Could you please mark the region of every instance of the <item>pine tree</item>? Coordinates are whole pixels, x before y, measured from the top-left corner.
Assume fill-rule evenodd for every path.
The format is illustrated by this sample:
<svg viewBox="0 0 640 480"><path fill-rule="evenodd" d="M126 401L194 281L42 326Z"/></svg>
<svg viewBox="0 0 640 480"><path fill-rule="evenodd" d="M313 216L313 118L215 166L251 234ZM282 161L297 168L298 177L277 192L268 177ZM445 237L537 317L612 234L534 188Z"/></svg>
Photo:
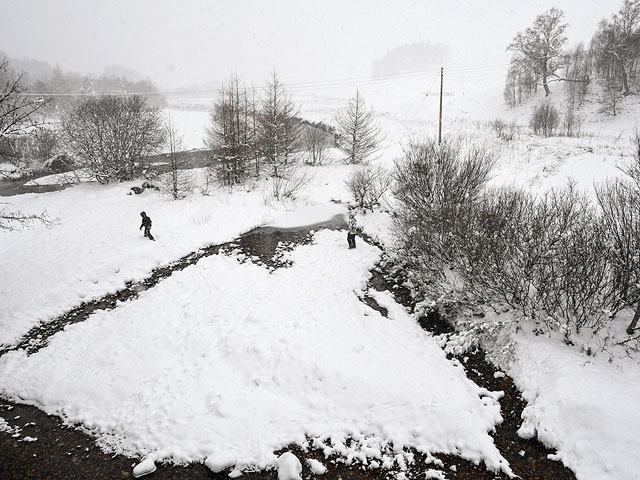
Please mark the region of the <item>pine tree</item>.
<svg viewBox="0 0 640 480"><path fill-rule="evenodd" d="M336 119L338 126L337 130L339 147L346 155L345 162L351 164L358 164L366 161L380 150L381 134L380 127L375 119L375 115L372 109L367 109L364 100L357 89L356 95L349 100L349 104L338 115Z"/></svg>

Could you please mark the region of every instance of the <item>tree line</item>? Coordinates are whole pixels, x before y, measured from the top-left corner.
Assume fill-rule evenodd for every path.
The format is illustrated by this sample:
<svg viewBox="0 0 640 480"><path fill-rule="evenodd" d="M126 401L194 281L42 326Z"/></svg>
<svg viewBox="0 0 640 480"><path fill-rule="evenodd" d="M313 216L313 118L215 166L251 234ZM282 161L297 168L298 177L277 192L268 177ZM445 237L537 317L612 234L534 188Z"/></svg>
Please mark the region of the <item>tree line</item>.
<svg viewBox="0 0 640 480"><path fill-rule="evenodd" d="M0 80L3 91L0 101L0 159L19 165L26 159L35 158L43 162L55 157L63 169L85 168L101 183L132 180L145 174L149 156L169 151L171 177L169 190L173 199L182 197L189 182L184 180L186 166L182 160L182 139L174 124L158 106L150 104L146 97L134 95L99 95L74 98L57 123L45 124L44 120L53 99L35 95L26 88L25 74L15 75L6 59L0 65ZM329 148L338 147L344 152L343 161L350 164L363 164L376 155L380 148L381 134L372 109L368 108L358 90L336 119L336 126L305 121L299 116L299 110L276 72L272 73L263 88L248 87L236 74L223 82L212 105L204 139L209 159L208 171L219 184L228 187L248 184L249 180L264 176L272 181L274 197L279 198L294 195L309 179L309 172L300 168L303 164L320 165L327 161Z"/></svg>
<svg viewBox="0 0 640 480"><path fill-rule="evenodd" d="M640 93L639 61L640 57L640 3L636 0L624 0L619 10L601 21L588 46L581 44L569 48L565 32L568 24L563 21L564 12L554 7L537 17L532 25L516 35L507 48L512 54L504 91L504 97L507 104L513 106L523 103L541 87L547 97L551 92L551 85L561 82L569 84L570 103L581 103L593 79L601 83L605 92L603 102L609 104L615 115L615 103L620 95Z"/></svg>

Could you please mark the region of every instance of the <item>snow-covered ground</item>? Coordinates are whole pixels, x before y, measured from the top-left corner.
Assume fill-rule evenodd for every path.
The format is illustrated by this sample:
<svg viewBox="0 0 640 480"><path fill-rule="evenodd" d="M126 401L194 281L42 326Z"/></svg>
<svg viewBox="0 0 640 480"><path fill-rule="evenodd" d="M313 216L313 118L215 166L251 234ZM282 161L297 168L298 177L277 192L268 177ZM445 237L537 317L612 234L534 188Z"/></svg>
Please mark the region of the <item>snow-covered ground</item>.
<svg viewBox="0 0 640 480"><path fill-rule="evenodd" d="M638 411L638 399L640 395L640 366L636 360L622 357L613 358L606 352L598 352L598 347L593 345L595 356L588 356L576 346L572 347L566 345L558 338L533 335L527 327L517 336L518 352L515 363L508 372L515 380L528 404L523 413L523 425L519 433L526 438L536 435L545 444L557 448L557 458L574 471L578 479L639 479L640 474L634 448L640 426L640 415ZM627 322L617 321L614 327L623 332Z"/></svg>
<svg viewBox="0 0 640 480"><path fill-rule="evenodd" d="M38 213L44 210L59 223L50 229L38 224L29 229L1 233L0 242L3 274L0 279L0 344L10 344L36 324L61 314L84 301L118 291L128 281L146 278L153 268L164 265L206 245L226 242L257 226L276 221L290 210L301 208L292 224L291 217L285 217L288 227L328 220L336 214L346 212L346 204L336 204L331 200L349 200L342 180L346 167L338 165L324 169L311 169L315 175L306 191L295 205L272 201L268 183L250 192L215 190L209 195L194 194L179 202L170 201L157 192L147 190L141 195L129 195L132 182L115 185L83 184L58 192L20 195L8 198L12 208L27 213ZM142 210L152 218L155 242L150 243L139 230ZM306 209L307 203L316 207Z"/></svg>
<svg viewBox="0 0 640 480"><path fill-rule="evenodd" d="M387 294L371 294L391 312L389 320L357 300L380 251L361 242L356 252L346 250L344 232L319 231L312 245L297 247L290 255L293 267L272 272L236 256L214 255L168 278L133 301L107 312L100 312L54 336L48 347L29 357L19 350L0 357L0 393L10 398L35 405L93 429L104 448L177 461L206 460L208 465L274 465L273 451L291 442L304 442L306 434L326 439L336 453L349 455L342 442L351 434L361 450L374 456L391 442L425 451L452 451L499 468L501 459L487 433L501 419L495 396L473 386ZM10 197L11 207L30 214L45 209L60 223L49 229L37 225L27 230L1 233L0 344L10 344L35 324L53 318L85 300L112 292L185 254L208 244L225 242L258 225L269 224L285 228L322 221L346 211L347 194L343 181L350 168L338 164L314 169L314 180L296 202L276 202L267 183L250 192L213 190L210 195L193 194L177 203L153 191L127 196L131 184L111 185L84 184L58 192ZM536 433L581 480L638 479L633 433L638 431L639 366L636 358L590 357L556 339L519 333L517 361L507 369L530 404L525 413L522 435ZM628 140L635 124L635 98L624 99L617 118L598 112L591 102L585 108L584 137L543 139L526 134L527 109L506 110L491 78L484 84L465 82L463 72L452 72L446 83L444 134L462 134L492 146L499 156L493 184L511 184L538 191L565 184L569 177L589 192L594 183L615 175L633 153ZM437 134L437 101L423 80L397 88L388 84L364 86L361 92L378 113L386 139L379 163L390 167L410 138ZM330 122L351 93L330 91L297 94L303 118ZM208 112L172 109L170 113L188 148L201 148ZM393 240L390 216L382 212L358 216L364 231L386 245ZM514 142L499 141L487 122L496 118L515 119L523 129ZM148 242L138 230L142 209L152 217L157 242Z"/></svg>
<svg viewBox="0 0 640 480"><path fill-rule="evenodd" d="M94 428L100 443L115 451L177 461L206 461L263 467L275 464L274 451L292 442L304 443L305 435L344 443L347 436L370 437L366 454L371 460L381 454L379 442L415 447L420 450L457 453L474 461L484 460L492 469L505 464L488 433L500 419L497 395L485 391L465 378L463 368L448 361L440 348L398 305L386 319L357 298L381 251L361 241L356 251L347 250L343 232L324 230L316 233L312 245L300 246L287 255L293 266L271 272L266 268L223 254L205 258L117 309L99 313L53 337L48 347L29 357L23 352L11 352L0 358L0 382L3 393L37 405L49 413L63 412L68 421ZM388 294L386 304L396 304Z"/></svg>

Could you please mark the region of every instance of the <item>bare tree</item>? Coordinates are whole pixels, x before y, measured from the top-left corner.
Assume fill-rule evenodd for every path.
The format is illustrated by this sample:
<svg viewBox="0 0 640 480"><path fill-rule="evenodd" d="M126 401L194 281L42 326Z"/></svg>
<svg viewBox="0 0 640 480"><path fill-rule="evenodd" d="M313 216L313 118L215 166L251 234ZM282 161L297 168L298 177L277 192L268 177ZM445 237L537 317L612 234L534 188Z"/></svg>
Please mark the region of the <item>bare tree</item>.
<svg viewBox="0 0 640 480"><path fill-rule="evenodd" d="M162 179L162 190L172 198L176 200L183 198L186 194L192 190L193 184L192 177L184 171L184 165L181 166L184 148L182 135L180 135L172 121L170 114L167 113L165 127L167 140L169 164L169 173Z"/></svg>
<svg viewBox="0 0 640 480"><path fill-rule="evenodd" d="M564 14L562 10L553 8L536 17L534 24L523 32L519 32L507 48L515 53L516 61L525 63L535 72L536 78L541 81L547 96L551 93L548 84L550 77L560 78L556 73L560 66L560 61L562 57L562 48L568 39L563 35L567 27L567 23L561 23Z"/></svg>
<svg viewBox="0 0 640 480"><path fill-rule="evenodd" d="M0 137L17 135L26 133L33 127L39 125L42 120L35 115L46 106L47 100L43 98L28 95L28 91L24 84L24 73L17 75L10 69L8 60L5 57L0 64Z"/></svg>
<svg viewBox="0 0 640 480"><path fill-rule="evenodd" d="M156 107L149 107L144 98L136 96L129 97L111 96L104 96L96 98L90 98L78 105L62 119L62 128L67 146L77 159L85 163L99 182L120 181L134 179L143 169L146 156L156 152L165 144L166 136L161 111Z"/></svg>
<svg viewBox="0 0 640 480"><path fill-rule="evenodd" d="M257 168L256 139L256 127L255 122L256 108L246 89L237 75L232 75L228 81L223 83L218 94L218 98L210 115L210 122L206 132L206 144L213 151L213 155L217 162L216 168L218 180L224 185L228 186L243 183L248 174L250 160L255 159Z"/></svg>
<svg viewBox="0 0 640 480"><path fill-rule="evenodd" d="M15 139L27 133L34 127L42 124L42 117L38 114L42 112L48 103L48 99L29 95L28 91L24 84L24 73L17 74L9 68L9 62L5 57L0 63L0 156L5 156L11 158L15 156Z"/></svg>
<svg viewBox="0 0 640 480"><path fill-rule="evenodd" d="M598 65L608 81L619 80L624 95L628 95L630 91L629 84L629 75L640 53L640 30L640 5L637 1L629 0L624 0L623 4L618 13L613 15L611 20L603 19L600 23L599 28L592 40L593 49Z"/></svg>
<svg viewBox="0 0 640 480"><path fill-rule="evenodd" d="M349 103L343 110L339 112L336 119L337 125L338 146L346 155L345 162L351 164L357 164L362 163L370 159L374 155L380 151L381 145L381 131L380 127L376 121L373 109L367 109L364 100L357 89L355 97L350 98Z"/></svg>

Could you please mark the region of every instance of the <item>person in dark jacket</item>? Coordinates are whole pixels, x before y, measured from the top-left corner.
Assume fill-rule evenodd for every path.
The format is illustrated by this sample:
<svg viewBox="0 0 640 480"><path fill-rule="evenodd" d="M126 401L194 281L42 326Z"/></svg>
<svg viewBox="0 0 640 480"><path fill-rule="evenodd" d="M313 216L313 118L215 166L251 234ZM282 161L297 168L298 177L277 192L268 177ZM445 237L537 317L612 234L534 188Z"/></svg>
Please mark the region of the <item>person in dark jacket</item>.
<svg viewBox="0 0 640 480"><path fill-rule="evenodd" d="M355 239L357 231L357 221L353 212L349 213L349 219L347 224L348 232L347 237L348 245L349 249L356 249L356 243Z"/></svg>
<svg viewBox="0 0 640 480"><path fill-rule="evenodd" d="M140 213L140 214L142 218L142 222L140 228L140 229L144 228L144 236L150 239L151 240L155 240L150 231L151 229L152 223L151 218L147 216L145 212L144 211Z"/></svg>

